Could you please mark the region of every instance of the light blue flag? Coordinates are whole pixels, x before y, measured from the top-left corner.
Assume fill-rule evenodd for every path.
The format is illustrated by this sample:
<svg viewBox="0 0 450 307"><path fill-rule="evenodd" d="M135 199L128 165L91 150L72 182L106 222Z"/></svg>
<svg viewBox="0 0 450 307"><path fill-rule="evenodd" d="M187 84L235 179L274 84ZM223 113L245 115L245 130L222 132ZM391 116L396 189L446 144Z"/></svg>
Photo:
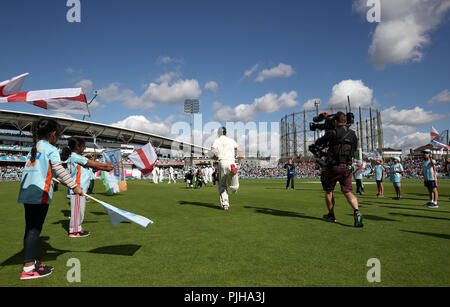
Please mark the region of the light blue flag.
<svg viewBox="0 0 450 307"><path fill-rule="evenodd" d="M105 209L107 213L112 224L115 226L124 221L129 220L143 227L147 227L148 223L153 224L153 221L149 220L149 219L144 217L115 207L107 203L100 201L98 201Z"/></svg>

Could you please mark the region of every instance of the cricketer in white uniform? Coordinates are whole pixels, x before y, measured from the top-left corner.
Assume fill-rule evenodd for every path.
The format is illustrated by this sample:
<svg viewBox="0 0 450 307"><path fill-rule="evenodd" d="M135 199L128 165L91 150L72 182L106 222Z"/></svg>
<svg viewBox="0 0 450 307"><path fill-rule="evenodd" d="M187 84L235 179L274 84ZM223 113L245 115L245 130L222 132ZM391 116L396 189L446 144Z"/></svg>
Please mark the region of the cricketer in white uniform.
<svg viewBox="0 0 450 307"><path fill-rule="evenodd" d="M173 180L175 184L176 182L174 175L174 170L170 165L169 172L169 180L168 184L172 183L171 182L171 180Z"/></svg>
<svg viewBox="0 0 450 307"><path fill-rule="evenodd" d="M215 140L211 148L212 153L218 158L218 165L219 181L218 188L221 206L224 210L228 210L230 205L229 202L228 187L232 193L236 193L239 188L239 181L235 164L235 150L238 150L238 159L241 160L241 150L236 142L232 139L226 136L226 127L222 127L218 129L218 134L219 138Z"/></svg>
<svg viewBox="0 0 450 307"><path fill-rule="evenodd" d="M153 171L152 169L153 183L158 184L158 178L159 176L158 171L159 171L158 167L154 167Z"/></svg>
<svg viewBox="0 0 450 307"><path fill-rule="evenodd" d="M162 167L158 169L159 173L159 182L163 182L164 170Z"/></svg>

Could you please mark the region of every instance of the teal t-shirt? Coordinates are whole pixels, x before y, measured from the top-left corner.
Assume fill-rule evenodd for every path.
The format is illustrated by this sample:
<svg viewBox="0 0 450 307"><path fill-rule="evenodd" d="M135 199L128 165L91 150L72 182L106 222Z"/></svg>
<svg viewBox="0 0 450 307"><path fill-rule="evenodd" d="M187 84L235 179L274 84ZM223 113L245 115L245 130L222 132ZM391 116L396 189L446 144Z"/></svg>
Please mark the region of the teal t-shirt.
<svg viewBox="0 0 450 307"><path fill-rule="evenodd" d="M430 162L429 160L422 162L422 168L424 176L424 181L437 181L437 178L435 168ZM434 159L432 163L436 163Z"/></svg>
<svg viewBox="0 0 450 307"><path fill-rule="evenodd" d="M31 152L28 154L21 180L21 184L18 199L18 203L29 204L50 204L53 192L53 188L52 177L53 177L51 163L54 162L61 162L59 152L57 148L46 141L41 140L36 144L37 152L34 163L31 162Z"/></svg>
<svg viewBox="0 0 450 307"><path fill-rule="evenodd" d="M401 175L398 173L392 173L395 171L404 171L403 167L399 162L398 164L394 164L389 167L390 169L390 178L391 182L396 183L402 182L401 181Z"/></svg>
<svg viewBox="0 0 450 307"><path fill-rule="evenodd" d="M71 177L82 189L84 193L87 193L89 187L90 179L90 174L89 169L85 167L88 161L88 159L74 152L73 151L71 155L67 161L67 165L69 173ZM70 193L73 194L73 190L70 190Z"/></svg>
<svg viewBox="0 0 450 307"><path fill-rule="evenodd" d="M376 165L374 168L376 180L379 181L381 181L383 178L383 173L385 170L385 168L381 165Z"/></svg>

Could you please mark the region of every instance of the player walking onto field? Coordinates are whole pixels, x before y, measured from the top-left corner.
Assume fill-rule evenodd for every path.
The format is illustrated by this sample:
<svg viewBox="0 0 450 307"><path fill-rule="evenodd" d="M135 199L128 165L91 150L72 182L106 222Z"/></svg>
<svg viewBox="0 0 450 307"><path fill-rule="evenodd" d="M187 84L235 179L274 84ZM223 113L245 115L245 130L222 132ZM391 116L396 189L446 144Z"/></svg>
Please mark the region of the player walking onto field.
<svg viewBox="0 0 450 307"><path fill-rule="evenodd" d="M164 170L162 166L161 168L158 168L158 171L159 177L158 181L162 183L163 181L164 174Z"/></svg>
<svg viewBox="0 0 450 307"><path fill-rule="evenodd" d="M158 184L159 172L159 168L155 166L153 170L152 171L152 179L153 183Z"/></svg>
<svg viewBox="0 0 450 307"><path fill-rule="evenodd" d="M218 131L219 138L215 140L211 148L211 151L218 160L218 178L219 176L218 188L220 199L220 205L224 210L228 210L230 205L228 194L228 187L232 193L236 193L239 188L239 182L237 173L237 169L235 165L235 150L238 150L238 160L241 160L241 150L236 142L232 139L226 136L227 131L225 127L221 127Z"/></svg>
<svg viewBox="0 0 450 307"><path fill-rule="evenodd" d="M169 180L168 184L170 184L172 180L173 181L174 181L175 184L176 182L174 175L174 170L171 165L169 168Z"/></svg>
<svg viewBox="0 0 450 307"><path fill-rule="evenodd" d="M61 131L60 127L56 121L44 119L33 122L32 130L33 140L33 147L27 158L27 162L22 175L18 202L24 204L25 214L24 257L24 265L20 279L23 280L39 278L50 275L53 271L53 267L41 264L36 258L40 234L46 217L53 193L53 189L52 178L54 174L77 195L82 195L82 190L69 175L62 165L58 149L55 147L59 138Z"/></svg>

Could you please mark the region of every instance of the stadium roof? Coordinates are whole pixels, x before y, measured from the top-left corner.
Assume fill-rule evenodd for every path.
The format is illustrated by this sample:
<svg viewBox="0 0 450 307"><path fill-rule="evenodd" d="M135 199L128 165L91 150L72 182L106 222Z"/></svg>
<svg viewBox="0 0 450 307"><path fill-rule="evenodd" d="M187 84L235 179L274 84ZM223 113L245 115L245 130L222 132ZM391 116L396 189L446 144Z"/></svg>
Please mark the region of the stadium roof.
<svg viewBox="0 0 450 307"><path fill-rule="evenodd" d="M104 141L117 142L124 144L129 144L144 145L150 142L156 148L182 150L189 153L190 143L181 142L173 139L157 135L135 130L97 123L69 118L21 112L5 110L0 110L0 129L11 130L15 130L23 132L30 132L32 122L40 118L51 118L57 121L63 128L63 135L77 136L92 140L93 136ZM210 149L193 145L194 152L198 154L207 153Z"/></svg>

